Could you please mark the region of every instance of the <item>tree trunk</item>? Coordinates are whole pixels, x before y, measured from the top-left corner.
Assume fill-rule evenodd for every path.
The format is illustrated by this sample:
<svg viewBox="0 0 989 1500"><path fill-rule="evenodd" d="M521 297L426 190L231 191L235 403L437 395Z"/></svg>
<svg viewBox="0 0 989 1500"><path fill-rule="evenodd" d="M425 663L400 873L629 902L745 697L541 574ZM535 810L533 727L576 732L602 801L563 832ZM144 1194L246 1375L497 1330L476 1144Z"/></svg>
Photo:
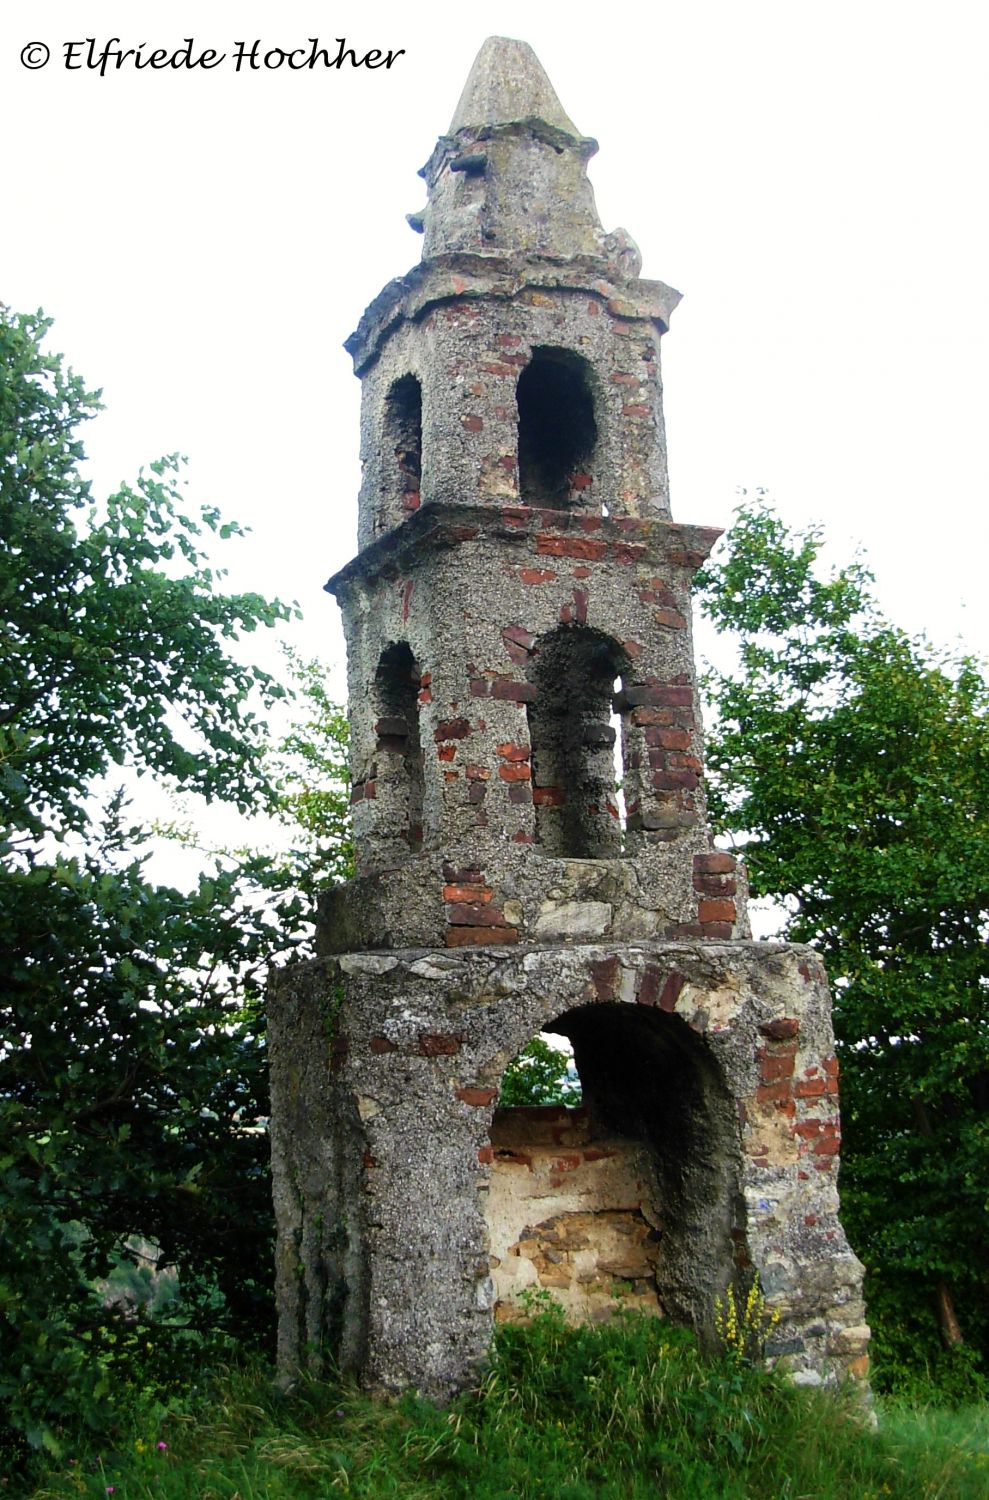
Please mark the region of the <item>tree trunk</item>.
<svg viewBox="0 0 989 1500"><path fill-rule="evenodd" d="M965 1342L954 1306L952 1295L946 1282L940 1281L936 1286L934 1295L935 1309L940 1335L946 1347L950 1348L957 1347ZM934 1132L925 1103L920 1095L914 1095L912 1101L913 1112L918 1131L925 1138L930 1139L934 1138Z"/></svg>

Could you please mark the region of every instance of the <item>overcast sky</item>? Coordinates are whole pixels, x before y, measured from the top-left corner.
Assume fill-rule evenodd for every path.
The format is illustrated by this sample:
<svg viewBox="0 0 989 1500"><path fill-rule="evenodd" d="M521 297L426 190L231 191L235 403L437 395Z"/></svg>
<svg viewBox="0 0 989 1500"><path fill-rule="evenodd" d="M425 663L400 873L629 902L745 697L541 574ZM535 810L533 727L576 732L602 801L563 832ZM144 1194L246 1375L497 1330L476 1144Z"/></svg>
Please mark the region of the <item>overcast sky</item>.
<svg viewBox="0 0 989 1500"><path fill-rule="evenodd" d="M882 602L897 622L984 651L989 608L985 583L989 462L986 7L972 3L720 1L595 7L505 0L494 9L451 4L214 3L5 0L0 19L0 112L4 143L0 296L19 310L43 306L56 320L53 342L103 395L108 411L85 433L97 487L106 490L164 451L188 453L194 495L253 527L254 540L230 556L235 584L298 599L306 612L305 647L343 663L336 608L320 589L355 548L359 388L341 344L381 285L417 261L421 244L403 218L426 201L417 172L449 121L476 50L491 30L531 41L571 118L602 145L590 168L605 229L624 225L643 249L644 271L684 292L663 347L674 515L684 520L727 525L739 486L767 486L788 520L822 520L842 557L862 543L877 574ZM175 51L187 37L228 57L211 70L66 69L64 44L89 37ZM287 50L342 37L358 52L405 49L389 69L234 71L236 43ZM28 70L19 54L32 41L51 48L48 66Z"/></svg>

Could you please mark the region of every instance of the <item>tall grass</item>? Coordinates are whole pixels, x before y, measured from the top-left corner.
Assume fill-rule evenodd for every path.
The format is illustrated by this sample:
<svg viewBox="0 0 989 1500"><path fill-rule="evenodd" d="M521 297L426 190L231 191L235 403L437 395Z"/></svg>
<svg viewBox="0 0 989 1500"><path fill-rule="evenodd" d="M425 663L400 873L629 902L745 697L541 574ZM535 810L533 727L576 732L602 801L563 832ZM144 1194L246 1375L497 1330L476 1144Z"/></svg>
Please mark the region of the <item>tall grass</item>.
<svg viewBox="0 0 989 1500"><path fill-rule="evenodd" d="M873 1432L852 1400L794 1389L735 1358L703 1361L688 1335L654 1321L628 1315L605 1327L569 1328L553 1310L539 1313L526 1328L507 1326L498 1332L491 1364L481 1386L444 1411L409 1396L393 1403L374 1401L344 1383L306 1386L289 1399L276 1394L262 1369L221 1372L209 1392L169 1410L149 1407L144 1425L122 1451L97 1456L81 1450L35 1487L34 1500L111 1494L117 1500L296 1500L339 1493L379 1500L714 1500L984 1500L989 1491L989 1416L984 1406L965 1413L892 1414Z"/></svg>

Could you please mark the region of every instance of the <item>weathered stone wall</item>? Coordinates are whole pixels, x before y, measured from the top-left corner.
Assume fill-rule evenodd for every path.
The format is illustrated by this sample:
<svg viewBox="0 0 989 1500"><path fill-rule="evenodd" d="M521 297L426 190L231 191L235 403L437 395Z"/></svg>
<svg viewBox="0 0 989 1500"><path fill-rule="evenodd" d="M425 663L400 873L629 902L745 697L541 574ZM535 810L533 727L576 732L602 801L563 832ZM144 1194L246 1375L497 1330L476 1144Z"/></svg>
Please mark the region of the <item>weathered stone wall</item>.
<svg viewBox="0 0 989 1500"><path fill-rule="evenodd" d="M347 621L354 813L361 874L391 861L392 821L376 804L378 773L398 751L382 732L380 699L374 687L382 655L397 642L406 642L419 666L419 736L424 756L423 847L444 849L455 863L490 845L536 843L535 804L567 795L567 787L533 785L527 705L539 705L539 651L562 628L587 632L613 652L623 687L615 702L621 715L630 854L702 829L693 849L707 846L701 773L702 742L689 621L689 580L718 533L666 523L504 507L492 514L479 506L423 510L388 542L371 547L333 581Z"/></svg>
<svg viewBox="0 0 989 1500"><path fill-rule="evenodd" d="M272 1131L279 1187L279 1306L284 1370L333 1347L373 1385L447 1394L469 1380L488 1347L494 1302L486 1198L494 1154L490 1130L499 1080L508 1061L540 1030L557 1029L572 1036L589 1110L602 1130L641 1141L651 1154L664 1227L656 1290L665 1310L710 1336L715 1298L731 1283L756 1276L781 1318L769 1353L805 1382L865 1371L861 1267L848 1248L838 1220L836 1077L828 992L818 960L810 950L768 944L702 943L347 954L282 974L271 996ZM332 1047L319 1033L329 1005L336 1007Z"/></svg>
<svg viewBox="0 0 989 1500"><path fill-rule="evenodd" d="M350 344L363 379L361 446L363 473L358 544L363 548L425 504L520 504L517 384L537 349L564 349L586 362L598 440L571 493L568 508L580 516L669 517L669 496L658 337L679 295L659 283L637 282L634 290L610 280L605 262L568 266L568 276L533 263L526 268L527 285L519 287L517 267L498 267L459 261L398 282L395 304L380 308ZM422 393L421 485L418 492L408 486L389 411L388 396L410 374L420 382Z"/></svg>
<svg viewBox="0 0 989 1500"><path fill-rule="evenodd" d="M732 859L711 852L700 776L702 740L689 630L689 580L716 533L672 524L511 508L430 508L361 555L335 582L348 624L352 771L359 880L330 894L323 903L320 941L324 951L380 946L489 943L616 936L652 937L748 935L744 900ZM557 779L532 750L536 716L553 683L540 675L542 655L559 634L612 647L623 667L618 697L628 823L623 858L613 861L546 860L539 817L581 797L575 778ZM414 860L395 809L395 787L407 770L409 741L377 690L381 660L401 640L418 666L416 735L422 759L420 858ZM610 787L591 806L584 795L580 811L619 830Z"/></svg>
<svg viewBox="0 0 989 1500"><path fill-rule="evenodd" d="M661 1217L654 1160L648 1145L595 1127L586 1108L557 1107L497 1109L491 1128L492 1163L486 1210L496 1321L523 1320L534 1310L523 1295L548 1291L573 1321L601 1321L612 1317L617 1306L660 1316L656 1269L661 1250Z"/></svg>
<svg viewBox="0 0 989 1500"><path fill-rule="evenodd" d="M711 843L703 789L703 742L690 627L690 584L718 532L670 520L659 347L680 294L639 276L640 256L625 231L603 232L584 170L595 143L578 132L525 44L492 38L482 50L451 125L424 170L430 202L411 222L425 233L423 264L384 289L347 345L363 383L358 555L327 585L340 602L346 635L357 877L321 900L315 963L279 975L270 1002L273 1161L277 1215L280 1366L285 1380L331 1351L372 1386L448 1395L470 1379L489 1346L499 1276L505 1306L530 1274L591 1316L601 1311L606 1267L626 1266L635 1297L711 1336L714 1302L729 1284L758 1280L780 1319L769 1354L808 1383L866 1371L861 1272L837 1222L837 1084L827 985L813 953L750 941L743 872ZM553 1210L519 1224L523 1200L508 1191L510 1144L496 1167L492 1115L504 1067L544 1028L569 1036L583 1084L587 1130L616 1154L592 1160L582 1145L569 1180L533 1141L527 1186ZM614 714L619 725L626 826L613 787Z"/></svg>

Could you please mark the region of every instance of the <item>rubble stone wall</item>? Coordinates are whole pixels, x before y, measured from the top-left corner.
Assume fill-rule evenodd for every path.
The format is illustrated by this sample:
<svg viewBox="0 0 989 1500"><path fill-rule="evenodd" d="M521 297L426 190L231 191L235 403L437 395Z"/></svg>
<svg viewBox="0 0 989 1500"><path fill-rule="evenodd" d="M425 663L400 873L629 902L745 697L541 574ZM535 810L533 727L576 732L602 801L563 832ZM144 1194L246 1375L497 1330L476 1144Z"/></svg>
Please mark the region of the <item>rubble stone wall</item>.
<svg viewBox="0 0 989 1500"><path fill-rule="evenodd" d="M655 1167L647 1145L595 1127L586 1108L557 1107L497 1109L490 1132L493 1155L486 1213L497 1321L524 1321L539 1304L525 1299L527 1294L549 1293L573 1321L592 1322L610 1319L619 1307L661 1316L656 1267L661 1251L662 1230Z"/></svg>
<svg viewBox="0 0 989 1500"><path fill-rule="evenodd" d="M487 1203L495 1152L491 1130L500 1077L508 1063L539 1031L556 1028L572 1036L589 1110L603 1130L642 1141L655 1165L655 1185L642 1192L636 1211L647 1217L662 1203L663 1235L656 1290L666 1311L710 1337L716 1295L755 1276L781 1317L768 1353L802 1381L828 1381L867 1370L860 1265L847 1246L837 1215L836 1071L826 981L812 951L772 944L703 942L656 945L576 945L568 949L486 948L341 954L281 974L270 998L272 1129L279 1228L278 1283L282 1370L297 1369L332 1347L371 1384L392 1390L411 1385L442 1398L468 1381L487 1351L495 1300Z"/></svg>
<svg viewBox="0 0 989 1500"><path fill-rule="evenodd" d="M531 284L518 287L518 262L498 276L494 265L465 262L444 265L390 310L391 320L368 336L362 398L362 479L359 544L362 549L425 505L477 502L498 506L520 504L518 381L538 351L563 351L586 362L596 434L593 450L572 476L567 508L577 516L669 517L669 493L659 348L661 318L676 295L658 283L639 283L632 299L602 278L600 263L570 277L586 286L559 285L537 261L527 268ZM421 386L421 481L418 489L408 483L404 443L397 442L388 402L398 384L412 376Z"/></svg>

